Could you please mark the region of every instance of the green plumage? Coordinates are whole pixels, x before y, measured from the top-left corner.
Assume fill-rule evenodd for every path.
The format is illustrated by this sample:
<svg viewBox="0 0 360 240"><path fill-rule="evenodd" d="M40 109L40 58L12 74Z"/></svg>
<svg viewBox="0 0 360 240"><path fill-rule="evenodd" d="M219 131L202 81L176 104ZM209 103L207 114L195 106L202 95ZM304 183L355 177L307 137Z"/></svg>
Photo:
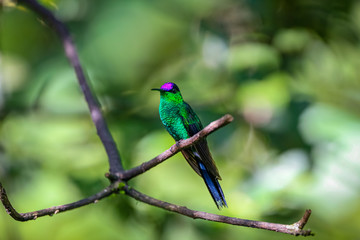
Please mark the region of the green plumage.
<svg viewBox="0 0 360 240"><path fill-rule="evenodd" d="M175 140L178 141L182 139L187 139L203 129L203 127L198 117L189 105L183 99L178 87L173 83L166 83L159 89L152 89L160 91L160 101L159 112L161 120L166 129ZM192 146L181 151L183 155L189 164L199 176L202 176L218 208L226 206L226 202L220 186L218 182L221 178L207 145L206 139L203 139Z"/></svg>
<svg viewBox="0 0 360 240"><path fill-rule="evenodd" d="M177 141L181 139L186 139L190 137L185 124L195 123L196 125L196 121L189 122L188 118L192 115L191 112L193 112L188 104L185 103L182 98L180 92L176 93L177 94L172 94L168 92L161 92L159 111L161 120L164 125L173 138ZM186 120L186 123L183 122Z"/></svg>

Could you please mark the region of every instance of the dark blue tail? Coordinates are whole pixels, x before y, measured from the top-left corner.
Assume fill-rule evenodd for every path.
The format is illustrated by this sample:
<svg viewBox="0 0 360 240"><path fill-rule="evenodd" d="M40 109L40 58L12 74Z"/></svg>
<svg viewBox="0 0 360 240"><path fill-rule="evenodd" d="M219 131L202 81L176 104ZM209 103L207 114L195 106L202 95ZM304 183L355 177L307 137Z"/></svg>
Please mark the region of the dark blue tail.
<svg viewBox="0 0 360 240"><path fill-rule="evenodd" d="M227 203L226 203L224 195L220 185L218 181L215 177L216 176L210 176L204 165L200 162L199 161L199 166L201 174L208 189L210 193L218 208L219 209L221 209L223 207L227 207Z"/></svg>

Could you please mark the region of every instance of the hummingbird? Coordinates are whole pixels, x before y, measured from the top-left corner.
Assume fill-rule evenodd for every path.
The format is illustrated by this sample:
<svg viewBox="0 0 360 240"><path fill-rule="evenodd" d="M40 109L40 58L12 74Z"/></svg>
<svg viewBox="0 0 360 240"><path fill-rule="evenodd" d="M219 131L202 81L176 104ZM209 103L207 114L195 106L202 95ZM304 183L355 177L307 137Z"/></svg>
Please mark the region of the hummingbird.
<svg viewBox="0 0 360 240"><path fill-rule="evenodd" d="M175 141L190 138L198 132L203 129L202 123L189 104L184 101L177 85L171 82L164 83L160 89L156 88L152 89L160 92L160 99L159 112L161 120L166 129ZM227 207L224 194L218 181L221 177L209 150L206 139L204 138L195 144L181 151L184 157L192 168L204 181L219 211L222 207Z"/></svg>

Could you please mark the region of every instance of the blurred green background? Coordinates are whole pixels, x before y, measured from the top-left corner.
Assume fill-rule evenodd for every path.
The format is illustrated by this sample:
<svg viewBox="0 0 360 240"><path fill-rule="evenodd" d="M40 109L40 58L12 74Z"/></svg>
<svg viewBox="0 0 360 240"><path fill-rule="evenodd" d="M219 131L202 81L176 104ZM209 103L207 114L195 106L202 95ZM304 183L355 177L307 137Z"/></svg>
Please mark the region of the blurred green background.
<svg viewBox="0 0 360 240"><path fill-rule="evenodd" d="M150 196L198 210L256 220L286 223L297 221L308 207L314 211L306 227L317 233L313 239L359 239L360 211L360 1L337 1L295 0L249 1L134 0L110 1L80 0L41 1L68 25L78 49L82 64L101 103L109 126L118 146L126 168L130 168L157 155L171 146L173 141L162 126L158 114L159 94L149 90L169 81L176 82L182 91L183 96L199 115L205 125L228 112L235 117L235 121L207 138L223 179L222 184L229 208L218 212L204 184L179 154L152 170L130 181L130 185ZM3 1L0 20L0 179L16 209L25 212L75 201L95 193L108 184L104 176L108 169L106 155L96 133L73 71L63 53L61 43L54 32L29 10L14 6L8 1ZM191 219L143 204L122 195L116 195L89 206L57 215L23 223L15 221L0 207L0 239L132 239L136 240L169 239L294 239L289 235Z"/></svg>

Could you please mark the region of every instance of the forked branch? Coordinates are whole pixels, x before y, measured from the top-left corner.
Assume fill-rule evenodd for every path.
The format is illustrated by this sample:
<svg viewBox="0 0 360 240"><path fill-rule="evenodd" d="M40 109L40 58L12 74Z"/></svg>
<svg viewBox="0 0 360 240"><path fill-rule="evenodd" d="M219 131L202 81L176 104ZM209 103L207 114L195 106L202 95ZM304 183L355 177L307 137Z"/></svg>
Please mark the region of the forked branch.
<svg viewBox="0 0 360 240"><path fill-rule="evenodd" d="M226 115L221 118L211 123L193 137L186 140L175 143L172 147L148 162L144 163L145 168L141 168L141 165L125 172L126 179L120 179L112 181L110 185L99 192L87 198L71 203L52 207L40 210L24 213L17 212L11 203L4 188L0 181L0 199L9 215L18 221L23 221L34 220L40 217L49 215L49 216L84 206L96 202L117 192L123 189L125 185L124 181L132 178L151 169L153 167L159 164L183 149L188 147L214 131L228 124L233 119L231 115ZM122 176L120 171L114 176Z"/></svg>
<svg viewBox="0 0 360 240"><path fill-rule="evenodd" d="M46 216L50 216L96 202L115 193L122 191L127 195L137 200L169 211L174 212L196 219L201 219L240 226L256 228L296 235L308 236L312 235L311 230L302 230L310 217L311 211L307 210L302 218L297 222L290 225L257 221L235 218L198 211L192 210L185 207L165 202L146 195L134 189L127 185L121 180L117 180L101 191L89 197L76 202L26 213L19 213L14 209L9 200L5 190L0 182L0 198L8 214L16 220L21 221L35 220L39 217ZM214 131L228 124L232 119L231 115L226 115L221 118L211 123L193 137L186 140L175 143L172 147L153 159L138 166L124 172L124 174L117 174L125 180L130 179L149 170L167 159L183 149L188 147Z"/></svg>
<svg viewBox="0 0 360 240"><path fill-rule="evenodd" d="M310 217L311 211L307 210L302 218L296 223L289 225L256 221L230 217L191 210L185 207L176 205L159 200L146 195L126 185L126 181L139 175L149 170L164 161L178 152L182 149L188 147L206 136L212 132L230 123L233 119L231 115L226 115L220 119L211 123L207 127L191 138L177 142L172 147L153 159L129 170L125 171L122 166L122 162L115 143L102 114L101 109L96 97L91 91L80 63L77 52L70 35L65 25L60 21L47 9L41 5L35 0L18 0L18 2L24 4L36 13L50 26L57 32L62 41L66 55L75 71L80 86L83 92L88 105L91 117L94 123L101 141L107 153L109 164L109 173L107 176L111 181L110 185L99 192L87 198L71 203L26 213L18 213L12 205L1 182L0 185L0 199L8 214L16 220L21 221L35 220L36 218L48 215L51 216L55 214L84 206L98 201L120 191L124 191L125 194L137 200L169 211L174 212L196 219L201 219L235 225L263 229L295 235L307 236L312 235L310 230L302 230Z"/></svg>

